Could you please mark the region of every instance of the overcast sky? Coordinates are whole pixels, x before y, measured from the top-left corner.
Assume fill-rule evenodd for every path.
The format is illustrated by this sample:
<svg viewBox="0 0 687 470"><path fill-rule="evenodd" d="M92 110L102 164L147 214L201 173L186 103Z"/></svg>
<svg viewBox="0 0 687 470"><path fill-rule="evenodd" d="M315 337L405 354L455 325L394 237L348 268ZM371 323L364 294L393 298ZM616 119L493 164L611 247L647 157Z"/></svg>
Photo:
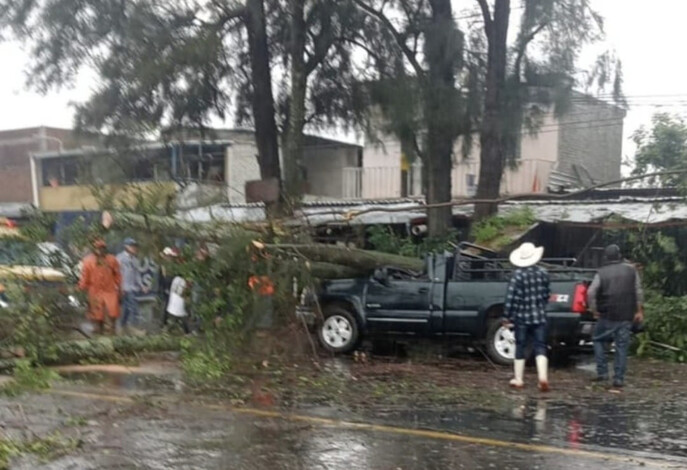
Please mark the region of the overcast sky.
<svg viewBox="0 0 687 470"><path fill-rule="evenodd" d="M686 34L684 20L687 16L687 1L677 0L593 0L596 8L606 18L607 47L614 49L623 62L625 82L624 89L631 107L625 122L625 133L628 137L639 125L648 123L652 114L660 109L687 115L687 63L682 54ZM71 127L73 113L70 103L84 100L89 94L94 82L84 77L71 89L52 92L44 97L25 88L25 69L27 54L18 43L0 43L0 56L3 62L3 72L0 76L0 129L8 129L44 125L62 127ZM628 138L624 142L624 156L631 156L634 150ZM467 0L455 0L456 5L469 5Z"/></svg>

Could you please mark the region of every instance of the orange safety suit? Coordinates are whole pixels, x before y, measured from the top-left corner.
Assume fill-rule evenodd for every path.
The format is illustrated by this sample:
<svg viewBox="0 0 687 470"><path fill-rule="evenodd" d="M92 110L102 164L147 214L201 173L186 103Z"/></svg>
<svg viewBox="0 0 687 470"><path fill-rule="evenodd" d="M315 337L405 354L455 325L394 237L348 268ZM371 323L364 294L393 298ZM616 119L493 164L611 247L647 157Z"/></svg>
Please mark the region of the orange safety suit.
<svg viewBox="0 0 687 470"><path fill-rule="evenodd" d="M121 276L119 264L115 256L109 254L99 257L94 254L89 254L84 259L79 288L87 292L89 300L89 309L88 316L90 320L97 322L106 322L105 314L111 319L119 318L119 298L121 283Z"/></svg>
<svg viewBox="0 0 687 470"><path fill-rule="evenodd" d="M274 285L271 280L268 276L258 276L254 275L249 278L248 285L251 290L257 293L262 296L270 296L274 295L275 290Z"/></svg>

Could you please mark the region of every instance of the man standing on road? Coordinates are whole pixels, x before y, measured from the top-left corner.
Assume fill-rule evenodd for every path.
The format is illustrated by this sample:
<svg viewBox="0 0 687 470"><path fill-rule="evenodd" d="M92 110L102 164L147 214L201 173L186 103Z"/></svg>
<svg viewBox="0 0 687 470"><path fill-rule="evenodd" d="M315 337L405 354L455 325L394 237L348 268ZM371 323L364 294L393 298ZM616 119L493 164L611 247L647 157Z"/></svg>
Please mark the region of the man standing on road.
<svg viewBox="0 0 687 470"><path fill-rule="evenodd" d="M139 322L139 310L137 296L138 292L142 291L142 282L140 270L140 264L137 257L138 249L137 242L132 238L127 238L124 242L124 250L116 257L120 265L122 278L121 291L122 313L121 326L122 332L131 331L138 333L134 328Z"/></svg>
<svg viewBox="0 0 687 470"><path fill-rule="evenodd" d="M115 320L119 317L119 296L121 285L121 276L118 260L112 255L107 253L107 247L104 240L99 239L93 242L93 252L84 258L79 285L80 289L88 293L89 306L88 317L94 324L98 333L113 333Z"/></svg>
<svg viewBox="0 0 687 470"><path fill-rule="evenodd" d="M545 392L549 391L548 372L547 343L547 320L546 307L549 301L550 293L550 280L547 271L537 265L543 256L544 247L536 247L531 243L525 243L511 253L510 258L511 263L517 267L509 283L505 307L505 315L504 324L513 326L515 330L516 350L514 364L514 377L510 382L511 387L519 389L524 387L525 353L528 343L533 342L538 376L538 387L540 391Z"/></svg>
<svg viewBox="0 0 687 470"><path fill-rule="evenodd" d="M604 256L606 263L598 272L588 290L588 305L597 320L593 337L595 357L597 366L597 377L594 381L603 382L608 381L608 365L606 359L605 344L615 342L615 350L613 388L619 391L623 387L627 363L627 359L633 322L641 323L643 319L643 292L639 275L635 268L630 264L623 262L620 249L617 245L610 245L605 249Z"/></svg>

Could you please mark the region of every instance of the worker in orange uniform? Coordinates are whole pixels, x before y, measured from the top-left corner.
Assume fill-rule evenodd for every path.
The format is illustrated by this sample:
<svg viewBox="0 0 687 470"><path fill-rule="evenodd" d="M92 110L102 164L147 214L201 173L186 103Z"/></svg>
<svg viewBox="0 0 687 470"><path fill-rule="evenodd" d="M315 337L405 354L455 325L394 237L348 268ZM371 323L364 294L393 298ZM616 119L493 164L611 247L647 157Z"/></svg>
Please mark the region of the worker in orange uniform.
<svg viewBox="0 0 687 470"><path fill-rule="evenodd" d="M93 322L97 332L110 334L114 333L115 323L119 315L119 303L121 284L121 276L119 264L115 256L107 253L107 247L104 240L98 239L93 244L93 252L84 258L79 288L87 292L89 300L89 306L88 319Z"/></svg>

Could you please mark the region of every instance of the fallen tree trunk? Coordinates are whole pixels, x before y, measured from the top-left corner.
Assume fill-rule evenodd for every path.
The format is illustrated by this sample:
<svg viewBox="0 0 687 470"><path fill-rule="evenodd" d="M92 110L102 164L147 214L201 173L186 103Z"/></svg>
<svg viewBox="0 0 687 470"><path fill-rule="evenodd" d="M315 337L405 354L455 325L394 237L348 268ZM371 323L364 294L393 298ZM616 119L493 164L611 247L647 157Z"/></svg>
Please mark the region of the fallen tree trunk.
<svg viewBox="0 0 687 470"><path fill-rule="evenodd" d="M390 266L420 272L425 269L425 262L421 259L367 250L356 249L334 245L316 244L273 244L271 245L264 245L264 249L271 252L289 252L311 261L347 266L358 271L371 272L377 267Z"/></svg>
<svg viewBox="0 0 687 470"><path fill-rule="evenodd" d="M315 278L322 279L344 279L364 276L368 273L348 266L337 264L322 262L310 263L310 272Z"/></svg>
<svg viewBox="0 0 687 470"><path fill-rule="evenodd" d="M131 355L146 352L179 351L182 338L168 335L152 335L141 337L100 337L95 339L59 342L55 346L55 354L48 359L44 365L60 365L77 364L83 361L104 360L115 358L119 355ZM0 362L0 370L11 370L19 359L5 359Z"/></svg>
<svg viewBox="0 0 687 470"><path fill-rule="evenodd" d="M320 278L339 278L354 277L368 274L378 267L391 266L419 272L424 270L425 264L422 259L372 251L325 244L259 244L260 248L272 253L284 253L298 256L313 263L312 270L314 276ZM112 213L111 227L119 229L136 229L154 233L198 240L225 243L240 237L247 239L258 240L264 237L265 233L264 227L252 226L248 228L237 224L222 222L199 223L180 220L172 217L142 215L122 212Z"/></svg>

